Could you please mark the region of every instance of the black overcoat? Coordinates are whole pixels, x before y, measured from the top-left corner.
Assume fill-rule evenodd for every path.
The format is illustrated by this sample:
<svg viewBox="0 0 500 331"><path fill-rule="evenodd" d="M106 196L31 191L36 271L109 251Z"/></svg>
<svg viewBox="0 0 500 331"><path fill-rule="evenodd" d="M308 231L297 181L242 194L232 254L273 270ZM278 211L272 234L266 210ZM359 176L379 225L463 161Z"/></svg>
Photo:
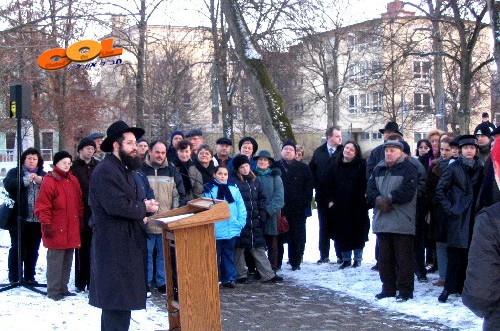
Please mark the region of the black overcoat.
<svg viewBox="0 0 500 331"><path fill-rule="evenodd" d="M91 253L91 276L89 296L89 303L96 307L109 310L137 310L146 308L146 293L147 237L146 230L143 220L146 215L146 207L143 201L144 196L139 196L135 181L132 173L114 154L109 154L96 167L91 178L89 192L89 204L92 210L92 215L90 224L93 229L93 233Z"/></svg>
<svg viewBox="0 0 500 331"><path fill-rule="evenodd" d="M281 212L287 217L289 224L289 231L282 235L284 240L290 239L294 241L305 242L305 235L306 207L310 205L313 193L313 177L309 166L304 163L294 160L286 163L283 159L275 163L277 167L281 170L284 189L284 200L285 204Z"/></svg>
<svg viewBox="0 0 500 331"><path fill-rule="evenodd" d="M262 184L253 174L249 175L250 179L240 178L235 172L230 180L237 185L243 198L247 212L247 217L245 225L236 241L236 247L243 248L254 248L267 246L264 237L264 230L267 219L266 204L266 198Z"/></svg>
<svg viewBox="0 0 500 331"><path fill-rule="evenodd" d="M370 226L367 205L365 195L367 185L366 174L366 163L364 159L357 158L350 162L345 162L341 159L337 160L334 167L330 169L326 175L328 184L331 189L331 193L328 200L334 203L328 212L329 228L330 237L337 242L342 251L349 251L363 248L368 238L368 234Z"/></svg>
<svg viewBox="0 0 500 331"><path fill-rule="evenodd" d="M447 246L457 248L468 248L470 243L475 215L475 202L477 198L483 175L483 167L477 159L473 167L466 165L460 156L456 161L450 164L447 169L441 177L436 188L436 200L446 216L447 220Z"/></svg>

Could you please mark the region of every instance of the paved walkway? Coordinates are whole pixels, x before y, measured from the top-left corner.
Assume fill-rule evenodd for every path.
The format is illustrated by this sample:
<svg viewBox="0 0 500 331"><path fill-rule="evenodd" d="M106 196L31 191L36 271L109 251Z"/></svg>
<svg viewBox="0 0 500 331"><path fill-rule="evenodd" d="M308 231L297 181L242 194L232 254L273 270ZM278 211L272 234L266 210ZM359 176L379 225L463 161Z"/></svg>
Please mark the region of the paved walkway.
<svg viewBox="0 0 500 331"><path fill-rule="evenodd" d="M288 282L280 284L265 284L255 281L245 284L238 284L236 289L220 288L221 299L222 321L224 331L242 330L330 330L364 331L401 330L455 330L441 325L420 320L414 317L386 311L372 307L367 302L344 296L323 288L307 288ZM159 305L164 305L164 297L154 291L153 300Z"/></svg>

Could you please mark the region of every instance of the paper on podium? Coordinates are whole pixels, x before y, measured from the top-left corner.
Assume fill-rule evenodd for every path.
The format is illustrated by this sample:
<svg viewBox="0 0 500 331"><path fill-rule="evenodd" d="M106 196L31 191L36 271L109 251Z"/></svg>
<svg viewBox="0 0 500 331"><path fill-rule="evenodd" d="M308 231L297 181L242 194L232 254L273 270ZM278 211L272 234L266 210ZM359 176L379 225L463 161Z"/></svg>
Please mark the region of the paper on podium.
<svg viewBox="0 0 500 331"><path fill-rule="evenodd" d="M189 217L195 214L193 213L188 213L190 214L185 214L168 217L162 218L156 220L164 223L168 223L173 222L177 220Z"/></svg>

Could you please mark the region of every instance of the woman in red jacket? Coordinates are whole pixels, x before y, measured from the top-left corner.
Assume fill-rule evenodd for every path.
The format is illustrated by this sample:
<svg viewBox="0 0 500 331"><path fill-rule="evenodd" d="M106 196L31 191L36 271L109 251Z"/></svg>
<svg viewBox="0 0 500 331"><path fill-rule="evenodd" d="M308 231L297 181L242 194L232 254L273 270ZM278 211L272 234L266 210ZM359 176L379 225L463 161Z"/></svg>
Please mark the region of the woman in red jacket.
<svg viewBox="0 0 500 331"><path fill-rule="evenodd" d="M80 247L80 221L83 215L82 193L77 178L72 175L70 168L72 161L71 155L65 151L60 151L54 155L53 162L54 166L53 171L44 178L35 205L35 213L41 224L43 245L48 248L47 257L47 291L48 297L56 301L60 300L67 296L77 295L68 291L68 287L73 257L73 249Z"/></svg>

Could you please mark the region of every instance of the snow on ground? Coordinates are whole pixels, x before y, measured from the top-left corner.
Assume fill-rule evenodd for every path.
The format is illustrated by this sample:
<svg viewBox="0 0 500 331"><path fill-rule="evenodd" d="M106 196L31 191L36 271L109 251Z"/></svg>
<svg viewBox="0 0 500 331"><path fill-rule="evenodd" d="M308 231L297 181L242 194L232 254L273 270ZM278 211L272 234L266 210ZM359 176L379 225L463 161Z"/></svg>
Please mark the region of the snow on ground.
<svg viewBox="0 0 500 331"><path fill-rule="evenodd" d="M364 259L361 268L339 270L337 264L319 265L315 264L319 257L318 244L318 222L316 209L313 214L307 221L307 240L304 261L300 271L292 272L286 264L280 274L285 277L285 281L289 281L307 286L323 287L344 294L347 302L353 297L366 301L368 307L370 305L393 312L399 312L425 320L436 322L452 328L469 331L482 329L482 320L469 311L462 303L460 297L451 296L446 304L438 303L437 298L442 289L431 285L437 278L437 274L430 274L428 283L422 284L415 282L414 299L404 303L397 303L393 297L376 301L374 295L382 290L378 273L369 269L375 264L374 255L375 237L372 233L364 251ZM0 323L2 330L17 331L32 329L35 325L38 331L61 330L100 330L100 310L88 305L88 293L80 294L57 302L23 288L17 288L0 293ZM168 329L168 319L165 308L156 306L148 300L147 310L133 311L130 331ZM7 260L10 238L7 231L0 230L0 283L7 283ZM41 246L36 279L45 284L46 249ZM73 271L70 282L70 290L74 291ZM335 254L332 244L330 257L334 260Z"/></svg>
<svg viewBox="0 0 500 331"><path fill-rule="evenodd" d="M482 319L474 315L462 302L460 297L452 295L444 305L436 300L443 288L431 285L439 278L437 274L428 274L429 282L422 284L415 281L414 299L403 303L396 302L394 298L389 298L377 300L373 297L381 291L381 283L378 272L369 270L375 263L375 235L370 233L369 240L366 244L363 254L363 261L361 267L355 269L351 268L340 270L338 265L334 263L319 265L315 262L319 259L318 240L318 225L317 212L313 209L313 216L307 219L307 239L304 260L300 271L292 272L289 266L284 267L280 274L287 280L291 280L304 285L324 287L345 294L345 298L353 297L363 300L376 307L417 317L421 319L436 322L452 328L469 331L476 330L482 330ZM331 245L330 256L331 261L336 260L333 245Z"/></svg>

